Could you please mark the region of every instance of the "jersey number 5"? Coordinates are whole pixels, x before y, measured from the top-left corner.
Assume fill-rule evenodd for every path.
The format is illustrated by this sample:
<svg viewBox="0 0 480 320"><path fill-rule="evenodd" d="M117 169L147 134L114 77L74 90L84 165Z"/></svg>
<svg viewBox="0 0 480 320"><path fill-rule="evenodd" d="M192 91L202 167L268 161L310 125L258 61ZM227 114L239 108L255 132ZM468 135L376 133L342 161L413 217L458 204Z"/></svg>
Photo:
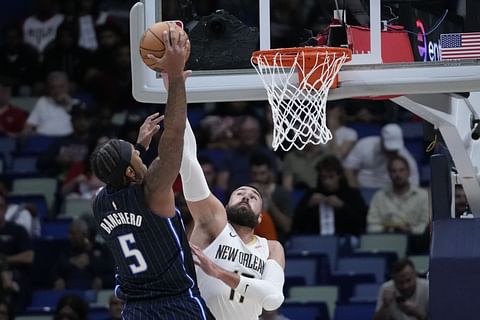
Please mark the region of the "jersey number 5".
<svg viewBox="0 0 480 320"><path fill-rule="evenodd" d="M129 265L132 273L135 274L146 271L147 269L147 265L145 260L141 252L137 249L130 246L134 245L136 241L132 233L131 233L117 237L119 242L122 250L125 257L126 258L134 257L136 259L136 263Z"/></svg>

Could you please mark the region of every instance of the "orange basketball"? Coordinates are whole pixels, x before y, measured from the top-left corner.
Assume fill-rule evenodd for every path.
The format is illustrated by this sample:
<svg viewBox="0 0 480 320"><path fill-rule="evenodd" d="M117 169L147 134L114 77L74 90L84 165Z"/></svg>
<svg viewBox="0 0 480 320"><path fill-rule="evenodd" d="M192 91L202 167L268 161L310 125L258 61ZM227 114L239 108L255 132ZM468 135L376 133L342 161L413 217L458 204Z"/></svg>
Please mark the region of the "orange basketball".
<svg viewBox="0 0 480 320"><path fill-rule="evenodd" d="M152 59L148 58L148 54L151 54L159 58L163 57L165 50L165 46L163 40L163 31L169 31L168 22L158 22L151 26L145 31L140 40L140 48L139 48L142 59L146 65L156 71L160 71L152 68L155 62ZM187 42L187 54L184 61L187 61L189 57L190 53L190 44L191 43ZM181 29L179 25L175 24L176 28Z"/></svg>

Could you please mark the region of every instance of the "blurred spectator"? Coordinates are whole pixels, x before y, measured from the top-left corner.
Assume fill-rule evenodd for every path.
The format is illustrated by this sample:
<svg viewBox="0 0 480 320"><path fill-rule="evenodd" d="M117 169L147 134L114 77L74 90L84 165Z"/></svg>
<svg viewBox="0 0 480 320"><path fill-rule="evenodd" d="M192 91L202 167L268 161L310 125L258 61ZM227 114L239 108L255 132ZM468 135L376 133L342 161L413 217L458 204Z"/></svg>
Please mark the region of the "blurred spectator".
<svg viewBox="0 0 480 320"><path fill-rule="evenodd" d="M11 302L6 299L2 297L1 299L0 297L0 320L12 320L15 318L14 313Z"/></svg>
<svg viewBox="0 0 480 320"><path fill-rule="evenodd" d="M50 146L48 150L38 158L37 166L41 172L50 175L63 175L68 171L70 167L76 163L84 160L88 156L90 143L93 138L90 136L91 116L87 106L83 103L78 103L72 107L70 114L73 131L70 135L60 138L57 142Z"/></svg>
<svg viewBox="0 0 480 320"><path fill-rule="evenodd" d="M429 299L429 285L427 280L418 277L413 263L408 259L402 259L392 266L391 274L392 280L385 282L379 290L375 315L373 320L387 320L428 319Z"/></svg>
<svg viewBox="0 0 480 320"><path fill-rule="evenodd" d="M123 302L113 294L110 296L109 303L109 308L108 306L110 318L104 320L122 320L122 318Z"/></svg>
<svg viewBox="0 0 480 320"><path fill-rule="evenodd" d="M219 174L219 183L222 185L228 185L230 190L232 190L241 185L246 185L249 181L249 163L250 159L253 154L263 153L271 159L275 171L276 169L276 155L262 144L263 140L261 133L259 121L255 117L249 116L244 116L237 119L234 125L234 138L233 140L237 142L237 145L227 152L222 170Z"/></svg>
<svg viewBox="0 0 480 320"><path fill-rule="evenodd" d="M34 0L33 5L34 13L25 20L23 24L23 38L24 42L31 45L41 54L43 54L44 50L50 42L54 40L56 35L57 29L64 20L64 15L57 13L56 2L55 0Z"/></svg>
<svg viewBox="0 0 480 320"><path fill-rule="evenodd" d="M111 23L112 19L107 12L100 9L101 0L77 0L78 8L78 18L79 34L78 45L82 48L89 50L94 51L98 48L98 43L96 31L96 27L104 25L110 22Z"/></svg>
<svg viewBox="0 0 480 320"><path fill-rule="evenodd" d="M303 11L298 9L303 7L303 3L299 0L281 0L272 2L271 13L271 25L272 41L271 48L279 48L296 47L302 42L302 38L305 22L305 15Z"/></svg>
<svg viewBox="0 0 480 320"><path fill-rule="evenodd" d="M28 113L21 109L15 106L10 103L12 83L9 78L0 76L0 134L5 135L11 137L15 137L23 130Z"/></svg>
<svg viewBox="0 0 480 320"><path fill-rule="evenodd" d="M411 234L420 235L424 233L429 220L428 213L428 195L426 190L411 185L409 181L410 175L409 162L404 158L398 155L389 159L387 167L391 183L375 193L370 204L367 218L368 224L368 232L399 232Z"/></svg>
<svg viewBox="0 0 480 320"><path fill-rule="evenodd" d="M30 293L30 271L33 261L34 255L31 238L23 227L13 222L5 220L8 207L7 199L3 193L0 193L0 263L2 274L3 285L7 285L14 297L15 304L17 309L25 307L28 302Z"/></svg>
<svg viewBox="0 0 480 320"><path fill-rule="evenodd" d="M41 227L39 218L33 214L35 209L30 206L30 204L24 203L20 204L8 203L7 208L5 214L5 220L12 222L23 227L28 233L31 238L35 237L40 236ZM8 199L8 191L6 187L0 182L0 194L6 199Z"/></svg>
<svg viewBox="0 0 480 320"><path fill-rule="evenodd" d="M358 190L349 186L346 179L342 165L339 159L333 155L329 155L324 157L317 165L318 175L317 187L313 190L306 193L296 210L292 229L292 233L308 234L337 235L359 235L363 233L365 229L365 225L367 208L361 195Z"/></svg>
<svg viewBox="0 0 480 320"><path fill-rule="evenodd" d="M261 153L252 155L250 162L250 166L251 184L259 190L263 199L263 215L264 217L266 212L272 218L277 234L278 239L280 242L284 242L291 229L293 209L291 194L276 182L276 177L272 167L271 159L267 156ZM262 218L262 222L256 227L260 227L264 221Z"/></svg>
<svg viewBox="0 0 480 320"><path fill-rule="evenodd" d="M468 201L464 190L462 185L460 184L455 184L454 196L455 202L455 218L472 218L473 216L469 207Z"/></svg>
<svg viewBox="0 0 480 320"><path fill-rule="evenodd" d="M28 44L23 42L21 29L16 25L9 25L4 28L5 41L3 46L0 46L0 59L1 73L6 76L12 79L12 87L14 95L30 95L35 82L39 80L39 55L35 48Z"/></svg>
<svg viewBox="0 0 480 320"><path fill-rule="evenodd" d="M345 126L346 118L345 112L344 110L345 106L341 104L333 102L328 108L326 112L327 122L327 126L330 130L333 136L332 140L327 143L327 146L331 152L337 156L343 162L346 157L353 147L358 139L358 133L353 129Z"/></svg>
<svg viewBox="0 0 480 320"><path fill-rule="evenodd" d="M218 184L217 181L218 174L217 169L212 160L207 156L198 156L198 160L201 166L208 185L211 191L221 202L225 204L227 190Z"/></svg>
<svg viewBox="0 0 480 320"><path fill-rule="evenodd" d="M230 116L225 116L209 115L200 120L199 131L200 140L199 143L201 148L213 150L227 150L231 148L233 144L233 130L234 118Z"/></svg>
<svg viewBox="0 0 480 320"><path fill-rule="evenodd" d="M71 121L71 117L69 113L72 106L79 103L79 101L71 97L68 76L63 72L56 71L49 74L47 78L48 91L48 95L40 97L34 107L27 120L23 133L24 135L37 134L49 136L67 136L73 132Z"/></svg>
<svg viewBox="0 0 480 320"><path fill-rule="evenodd" d="M78 46L78 26L74 24L64 22L58 27L55 39L46 47L44 52L43 67L44 73L47 74L54 71L62 71L66 73L71 81L78 85L83 81L85 71L87 67L87 62L90 58L90 53L86 50Z"/></svg>
<svg viewBox="0 0 480 320"><path fill-rule="evenodd" d="M360 139L353 148L345 160L344 164L348 181L351 186L362 188L381 188L390 184L387 167L388 159L394 156L399 155L403 156L408 162L410 170L410 184L413 186L419 186L419 180L418 167L415 160L407 149L405 148L404 143L402 129L396 124L386 124L381 131L381 136L371 136Z"/></svg>
<svg viewBox="0 0 480 320"><path fill-rule="evenodd" d="M55 272L55 276L54 289L83 289L81 290L93 289L98 290L106 288L113 288L114 275L113 264L112 260L107 250L102 245L95 241L95 233L89 227L88 223L83 218L79 218L72 221L69 231L69 243L65 251L60 253L60 255Z"/></svg>
<svg viewBox="0 0 480 320"><path fill-rule="evenodd" d="M325 154L327 149L321 145L315 145L310 143L302 150L293 149L286 154L283 160L283 182L282 180L283 185L287 190L292 191L295 189L312 189L316 187L317 181L317 172L316 167L318 163Z"/></svg>
<svg viewBox="0 0 480 320"><path fill-rule="evenodd" d="M77 295L71 294L67 294L60 299L56 306L54 315L53 320L87 320L88 318L89 307L87 302L84 299Z"/></svg>

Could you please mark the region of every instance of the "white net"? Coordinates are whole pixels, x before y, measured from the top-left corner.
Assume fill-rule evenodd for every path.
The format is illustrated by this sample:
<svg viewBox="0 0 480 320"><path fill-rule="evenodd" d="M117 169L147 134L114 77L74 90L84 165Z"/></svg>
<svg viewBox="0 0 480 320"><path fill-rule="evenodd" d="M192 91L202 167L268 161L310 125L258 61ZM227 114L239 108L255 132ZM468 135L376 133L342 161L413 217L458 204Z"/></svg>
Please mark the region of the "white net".
<svg viewBox="0 0 480 320"><path fill-rule="evenodd" d="M268 100L271 107L274 127L272 146L275 151L279 148L287 151L294 147L301 150L308 144L324 144L332 139L332 134L326 124L326 105L328 93L341 67L349 57L347 50L342 51L337 48L331 52L325 49L307 53L300 48L295 48L299 50L287 53L281 51L269 50L270 54L266 55L261 53L252 57L251 63L260 76L267 91Z"/></svg>

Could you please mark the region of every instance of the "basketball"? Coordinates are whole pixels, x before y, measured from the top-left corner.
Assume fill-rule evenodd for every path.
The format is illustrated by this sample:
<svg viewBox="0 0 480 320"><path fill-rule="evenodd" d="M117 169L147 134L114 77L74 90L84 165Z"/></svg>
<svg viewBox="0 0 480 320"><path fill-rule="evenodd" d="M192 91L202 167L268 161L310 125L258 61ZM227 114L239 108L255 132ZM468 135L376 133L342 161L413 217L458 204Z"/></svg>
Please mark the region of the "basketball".
<svg viewBox="0 0 480 320"><path fill-rule="evenodd" d="M159 58L163 57L165 50L165 46L163 40L163 32L169 30L169 24L166 22L159 22L146 29L140 40L140 46L139 48L142 59L147 66L158 72L152 67L155 63L152 59L148 58L148 54L151 54ZM187 53L185 59L186 62L189 58L190 52L190 44L191 43L187 42ZM180 30L183 29L177 24L174 25Z"/></svg>

